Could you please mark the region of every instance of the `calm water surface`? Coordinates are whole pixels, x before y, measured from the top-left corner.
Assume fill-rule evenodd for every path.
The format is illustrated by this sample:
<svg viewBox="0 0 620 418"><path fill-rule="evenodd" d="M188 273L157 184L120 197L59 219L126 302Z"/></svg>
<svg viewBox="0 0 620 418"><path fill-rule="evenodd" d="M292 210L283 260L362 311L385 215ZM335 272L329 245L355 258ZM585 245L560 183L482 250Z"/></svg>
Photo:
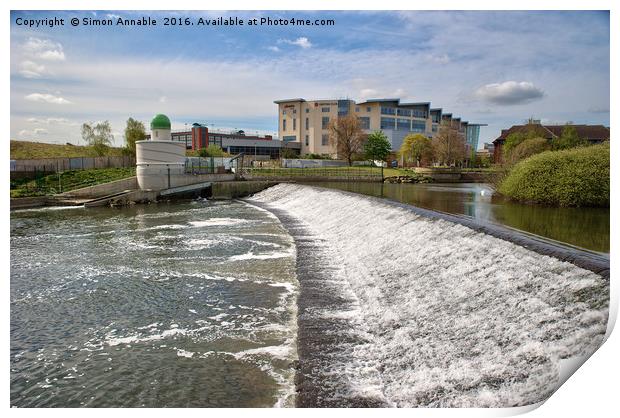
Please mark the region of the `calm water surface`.
<svg viewBox="0 0 620 418"><path fill-rule="evenodd" d="M386 198L425 208L449 213L469 216L483 220L504 225L583 248L609 254L609 233L610 229L609 208L562 208L520 204L508 201L500 196L493 194L493 190L485 184L463 183L409 184L322 182L313 185L333 188Z"/></svg>
<svg viewBox="0 0 620 418"><path fill-rule="evenodd" d="M11 405L21 407L116 407L127 406L166 407L207 406L227 407L289 405L293 403L297 285L294 270L294 243L276 219L266 212L239 202L200 202L144 205L121 209L51 209L11 212Z"/></svg>

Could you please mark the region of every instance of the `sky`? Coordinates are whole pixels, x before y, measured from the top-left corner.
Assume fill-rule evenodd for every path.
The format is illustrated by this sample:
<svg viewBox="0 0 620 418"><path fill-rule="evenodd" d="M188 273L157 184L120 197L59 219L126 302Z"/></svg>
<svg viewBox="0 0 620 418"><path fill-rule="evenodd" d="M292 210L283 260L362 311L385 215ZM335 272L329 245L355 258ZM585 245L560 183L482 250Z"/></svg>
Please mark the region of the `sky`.
<svg viewBox="0 0 620 418"><path fill-rule="evenodd" d="M610 78L609 13L592 11L517 11L513 12L405 11L284 11L192 12L108 11L11 11L11 139L58 143L84 144L79 129L83 122L111 121L116 147L124 145L123 130L129 116L147 123L158 113L168 114L176 130L196 122L210 125L210 129L242 129L249 133L276 134L278 120L276 100L301 97L307 99L348 98L358 101L374 98L399 98L403 101L426 102L471 123L489 124L481 129L479 146L496 138L502 130L533 117L549 124L577 123L609 125ZM213 19L219 17L244 19L245 26L163 26L164 18ZM333 26L247 26L248 19L334 19ZM112 19L115 24L117 18L154 18L157 26L84 26L83 18ZM26 19L46 19L65 18L65 25L31 27L19 24ZM82 22L74 28L68 21L76 16Z"/></svg>

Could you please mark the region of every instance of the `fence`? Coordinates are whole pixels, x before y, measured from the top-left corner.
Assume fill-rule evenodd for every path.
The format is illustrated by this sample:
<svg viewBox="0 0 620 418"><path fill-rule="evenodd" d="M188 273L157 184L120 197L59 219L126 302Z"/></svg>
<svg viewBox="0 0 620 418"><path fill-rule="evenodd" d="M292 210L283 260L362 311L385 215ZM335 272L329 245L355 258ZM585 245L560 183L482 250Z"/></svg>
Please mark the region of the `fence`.
<svg viewBox="0 0 620 418"><path fill-rule="evenodd" d="M235 159L230 157L187 157L185 163L185 174L222 174L231 171L235 171L237 164Z"/></svg>
<svg viewBox="0 0 620 418"><path fill-rule="evenodd" d="M14 173L34 173L35 178L37 173L55 173L73 170L80 170L110 168L122 168L135 167L135 158L131 156L113 156L111 157L85 157L63 158L32 159L24 160L11 160L10 165L11 177L14 178Z"/></svg>
<svg viewBox="0 0 620 418"><path fill-rule="evenodd" d="M315 181L361 181L378 182L383 181L383 168L370 166L356 166L350 167L347 166L343 167L313 167L293 168L271 167L243 167L240 174L247 179L280 180Z"/></svg>

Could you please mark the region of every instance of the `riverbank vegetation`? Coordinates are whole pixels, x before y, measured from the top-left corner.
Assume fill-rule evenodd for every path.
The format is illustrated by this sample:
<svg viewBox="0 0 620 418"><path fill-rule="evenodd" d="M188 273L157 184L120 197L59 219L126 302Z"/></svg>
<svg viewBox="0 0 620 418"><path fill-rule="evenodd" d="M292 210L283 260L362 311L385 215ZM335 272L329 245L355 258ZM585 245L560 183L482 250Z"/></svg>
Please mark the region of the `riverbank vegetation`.
<svg viewBox="0 0 620 418"><path fill-rule="evenodd" d="M500 183L498 191L502 194L512 199L527 202L564 206L609 206L610 180L610 149L608 142L603 144L588 146L579 146L572 148L556 150L548 150L528 157L518 162L509 169Z"/></svg>
<svg viewBox="0 0 620 418"><path fill-rule="evenodd" d="M10 187L10 198L52 195L80 188L122 179L135 176L135 167L128 168L113 168L82 170L74 170L42 176L32 179L19 179L11 180Z"/></svg>
<svg viewBox="0 0 620 418"><path fill-rule="evenodd" d="M224 151L221 147L215 144L210 144L207 148L202 148L199 150L186 150L186 156L199 157L205 158L210 157L228 157L231 155Z"/></svg>

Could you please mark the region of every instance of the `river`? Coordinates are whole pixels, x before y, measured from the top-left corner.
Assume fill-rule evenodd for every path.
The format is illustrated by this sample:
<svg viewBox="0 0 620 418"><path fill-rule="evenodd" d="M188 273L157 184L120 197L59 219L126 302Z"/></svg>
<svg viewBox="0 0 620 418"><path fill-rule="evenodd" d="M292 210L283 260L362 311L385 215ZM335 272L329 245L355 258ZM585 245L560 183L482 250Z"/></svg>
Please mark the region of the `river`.
<svg viewBox="0 0 620 418"><path fill-rule="evenodd" d="M609 280L577 266L445 220L431 220L389 202L326 188L282 183L255 195L247 201L189 201L118 208L44 208L11 212L10 404L15 407L252 407L293 406L302 398L307 406L522 406L542 401L557 389L564 360L585 359L602 344L608 320ZM370 194L383 190L384 197L498 222L501 210L484 185L400 185L360 184L355 191ZM571 223L562 214L560 226ZM575 218L575 228L587 229ZM320 184L343 189L343 184ZM605 211L598 212L604 225Z"/></svg>
<svg viewBox="0 0 620 418"><path fill-rule="evenodd" d="M296 357L296 308L295 247L289 235L270 213L240 202L195 201L190 203L143 205L120 209L54 208L11 212L11 406L26 407L165 407L231 407L290 406L294 403L293 361Z"/></svg>
<svg viewBox="0 0 620 418"><path fill-rule="evenodd" d="M448 213L468 216L485 221L505 225L523 231L582 248L602 253L609 253L610 231L610 215L609 208L593 208L551 207L539 205L529 205L512 202L495 193L488 185L476 183L397 184L337 182L310 183L311 184L385 198L425 208Z"/></svg>

